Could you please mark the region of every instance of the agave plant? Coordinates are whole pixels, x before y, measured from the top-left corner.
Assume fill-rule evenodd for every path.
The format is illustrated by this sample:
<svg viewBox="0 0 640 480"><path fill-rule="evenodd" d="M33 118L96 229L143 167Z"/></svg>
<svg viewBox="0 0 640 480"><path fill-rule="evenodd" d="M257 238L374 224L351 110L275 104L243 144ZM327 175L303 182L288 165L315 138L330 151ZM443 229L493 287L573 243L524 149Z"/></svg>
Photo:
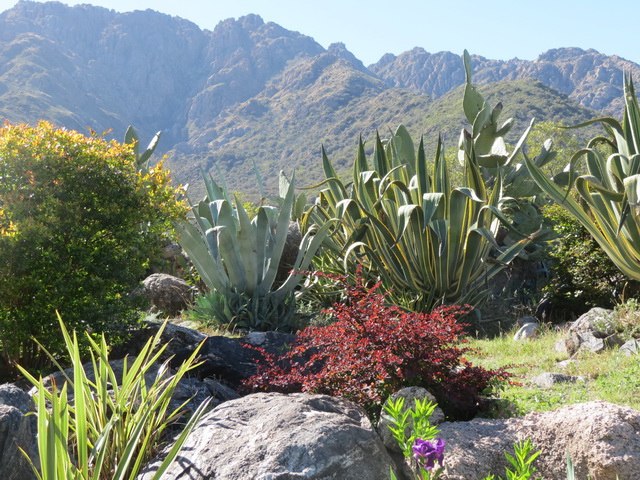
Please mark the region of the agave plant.
<svg viewBox="0 0 640 480"><path fill-rule="evenodd" d="M402 125L385 145L377 136L373 165L369 165L361 140L353 171L353 184L347 187L338 179L328 158L322 153L328 188L321 192L319 202L308 212L309 220L340 218L342 228L328 243L341 257L345 271L352 271L355 263L361 262L382 279L384 287L391 291L391 298L406 307L416 310L425 310L442 303L480 304L487 291L487 281L511 261L526 244L526 239L502 251L496 242L495 235L501 222L505 220L499 208L501 193L500 176L491 192L487 191L475 158L472 143L465 164L465 187L451 188L442 142L438 141L437 151L431 174L426 160L422 141L416 149L406 129ZM492 248L499 252L495 258L491 258Z"/></svg>
<svg viewBox="0 0 640 480"><path fill-rule="evenodd" d="M275 282L289 230L292 213L296 202L294 180L288 181L281 171L281 184L285 190L281 207L260 206L255 217L250 219L241 202L236 197L234 207L226 197L225 192L212 178L204 176L208 196L192 208L194 222L185 222L178 225L179 242L197 269L202 280L211 292L209 306L217 320L223 327L261 330L290 329L299 286L314 254L331 229L331 221L321 227L311 226L302 239L290 273L282 282Z"/></svg>
<svg viewBox="0 0 640 480"><path fill-rule="evenodd" d="M600 118L577 126L583 126L597 122L602 124L610 137L600 136L591 140L586 147L575 153L565 171L549 180L536 164L527 159L526 164L532 177L545 193L574 216L585 227L620 270L630 278L640 280L640 110L631 77L625 77L624 84L625 106L622 124L612 118ZM575 175L577 164L582 160L586 161L587 175Z"/></svg>
<svg viewBox="0 0 640 480"><path fill-rule="evenodd" d="M510 130L511 120L501 127L496 126L501 105L492 110L468 80L464 100L465 113L472 123L472 130L462 130L459 157L465 171L463 187L452 189L445 160L443 142L439 138L433 168L428 167L422 141L416 147L405 127L400 126L385 144L377 135L372 164L366 157L364 145L361 138L353 169L352 184L342 183L323 149L323 167L326 178L317 202L306 214L305 222L318 223L334 218L340 218L341 227L325 244L348 273L355 270L354 263L361 263L382 280L393 301L413 310L426 310L437 304L454 303L480 304L488 292L488 281L521 252L531 238L524 236L508 248L500 248L494 238L501 223L512 228L500 208L502 201L502 168L510 165L524 141L525 133L512 153L508 153L503 136ZM495 169L496 174L491 177L492 184L489 190L481 171L482 167ZM465 65L469 81L471 76L469 55L465 50Z"/></svg>

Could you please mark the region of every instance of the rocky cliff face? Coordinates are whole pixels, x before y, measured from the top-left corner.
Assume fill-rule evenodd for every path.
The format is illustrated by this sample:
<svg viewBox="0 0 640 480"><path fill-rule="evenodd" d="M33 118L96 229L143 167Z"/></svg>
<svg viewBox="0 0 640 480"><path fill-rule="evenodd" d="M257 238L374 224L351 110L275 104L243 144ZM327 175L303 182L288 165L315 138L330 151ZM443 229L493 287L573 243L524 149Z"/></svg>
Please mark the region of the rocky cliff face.
<svg viewBox="0 0 640 480"><path fill-rule="evenodd" d="M527 61L515 59L506 61L498 60L491 60L478 56L473 56L474 72L474 82L481 85L501 81L511 81L527 78L534 78L566 95L580 105L600 111L604 114L620 116L623 107L622 96L623 73L630 73L636 78L640 78L640 65L615 56L606 56L594 50L584 50L577 48L562 48L550 50L542 54L534 61ZM391 86L410 89L415 92L429 95L434 99L442 96L452 89L464 83L465 77L461 57L449 52L429 53L420 47L396 56L388 54L368 68L374 73L387 82Z"/></svg>
<svg viewBox="0 0 640 480"><path fill-rule="evenodd" d="M252 181L254 161L268 178L282 168L299 168L316 181L319 146L324 143L339 165L350 159L359 133L366 139L378 129L384 131L403 123L415 129L416 135L425 130L424 121L433 105L432 100L442 97L465 81L461 58L450 52L429 53L420 47L396 56L386 55L368 68L339 42L325 49L308 36L282 28L255 15L221 21L213 31L202 30L191 22L149 10L124 13L88 5L69 7L57 2L42 3L22 0L13 8L0 14L0 120L34 123L41 118L85 133L88 126L99 133L111 130L114 137L121 138L128 124L135 126L144 142L159 130L165 132L159 149L169 153L169 162L179 182L199 183L199 166L228 175L232 187L240 189ZM640 77L640 66L624 60L578 49L555 49L543 54L535 61L474 59L474 82L479 84L534 78L564 94L579 105L619 115L623 70ZM589 116L585 109L575 115Z"/></svg>

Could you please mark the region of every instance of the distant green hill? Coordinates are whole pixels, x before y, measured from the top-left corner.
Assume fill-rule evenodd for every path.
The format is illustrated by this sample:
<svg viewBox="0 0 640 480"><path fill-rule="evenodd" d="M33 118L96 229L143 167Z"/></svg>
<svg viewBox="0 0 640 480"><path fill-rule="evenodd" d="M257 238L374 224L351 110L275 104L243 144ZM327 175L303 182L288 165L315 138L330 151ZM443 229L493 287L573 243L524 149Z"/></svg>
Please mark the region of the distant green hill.
<svg viewBox="0 0 640 480"><path fill-rule="evenodd" d="M515 142L529 125L533 118L537 122L549 121L562 122L569 127L599 117L598 113L590 109L579 106L564 95L536 80L531 78L513 81L503 81L479 86L480 91L492 106L501 101L504 108L500 118L502 122L512 117L517 121L507 139ZM462 107L464 87L460 86L433 102L425 116L424 123L425 141L426 145L433 145L438 134L442 133L448 146L456 146L461 128L468 125ZM572 134L585 141L600 130L596 126L577 130L572 130Z"/></svg>

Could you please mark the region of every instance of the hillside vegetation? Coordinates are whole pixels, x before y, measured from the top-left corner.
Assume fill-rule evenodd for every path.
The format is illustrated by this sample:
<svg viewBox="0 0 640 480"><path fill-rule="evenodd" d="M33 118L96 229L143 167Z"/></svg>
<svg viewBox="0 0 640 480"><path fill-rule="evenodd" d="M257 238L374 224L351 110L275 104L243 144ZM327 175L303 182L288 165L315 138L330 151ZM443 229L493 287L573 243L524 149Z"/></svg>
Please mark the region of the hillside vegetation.
<svg viewBox="0 0 640 480"><path fill-rule="evenodd" d="M34 124L40 119L85 133L88 129L120 139L129 124L135 126L144 142L158 131L164 132L158 150L168 154L167 162L178 183L190 183L194 199L201 196L200 168L225 176L230 188L257 197L253 161L258 165L268 191L274 193L279 169L297 170L308 185L320 179L320 145L324 145L339 171L345 170L360 135L369 143L377 129L383 137L403 122L416 138L424 133L430 153L439 132L444 132L447 147L457 145L457 131L463 122L455 103L461 98L456 89L465 82L461 56L450 52L429 53L419 47L397 56L387 55L367 68L339 42L326 49L307 36L252 15L220 22L213 31L202 30L191 22L149 10L121 13L87 4L71 7L55 2L22 1L0 15L0 119ZM562 118L566 125L610 113L621 114L622 71L632 72L640 79L640 67L623 59L569 47L543 52L536 61L494 60L472 55L475 83L486 86L487 98L498 97L516 116L520 133L534 115L538 122Z"/></svg>

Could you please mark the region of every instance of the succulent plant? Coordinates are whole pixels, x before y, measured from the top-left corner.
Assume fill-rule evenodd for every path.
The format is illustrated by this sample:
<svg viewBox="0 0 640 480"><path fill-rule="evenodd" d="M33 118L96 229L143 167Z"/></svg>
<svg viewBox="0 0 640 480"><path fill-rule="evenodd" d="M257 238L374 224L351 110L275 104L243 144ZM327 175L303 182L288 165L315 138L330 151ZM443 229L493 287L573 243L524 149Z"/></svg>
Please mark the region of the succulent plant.
<svg viewBox="0 0 640 480"><path fill-rule="evenodd" d="M531 176L545 193L574 216L589 232L621 271L632 279L640 280L640 110L631 77L625 77L624 84L625 107L622 123L612 118L600 118L577 126L583 126L598 122L602 124L609 136L599 136L591 140L586 147L575 153L566 169L551 179L547 178L538 166L529 159L524 160ZM585 160L588 174L579 176L575 174L578 162Z"/></svg>
<svg viewBox="0 0 640 480"><path fill-rule="evenodd" d="M281 182L284 187L284 196L281 207L259 206L257 215L251 220L241 202L236 198L232 206L224 191L211 177L204 176L207 197L192 207L193 222L185 222L176 226L180 234L179 242L197 269L203 282L210 290L217 322L227 327L264 330L273 329L289 329L295 308L296 290L304 276L300 271L308 268L314 254L332 227L332 222L327 222L321 227L311 226L302 239L291 272L285 280L276 284L276 278L289 230L295 198L294 180L288 181L281 172Z"/></svg>
<svg viewBox="0 0 640 480"><path fill-rule="evenodd" d="M340 230L325 243L342 262L344 270L351 272L357 263L363 263L373 275L381 279L392 300L414 310L427 310L438 304L466 303L478 305L487 292L487 281L513 259L526 244L525 239L504 250L496 244L495 235L501 222L506 220L498 208L501 197L500 176L490 193L486 188L476 160L473 143L465 156L465 186L452 189L444 157L444 148L440 139L433 167L428 167L422 142L416 147L405 127L401 126L385 144L377 135L372 164L368 160L361 139L353 169L353 183L346 185L338 179L330 161L323 152L323 164L327 178L317 203L307 212L305 222L318 223L333 218L340 218ZM490 257L493 250L498 252L495 258Z"/></svg>

